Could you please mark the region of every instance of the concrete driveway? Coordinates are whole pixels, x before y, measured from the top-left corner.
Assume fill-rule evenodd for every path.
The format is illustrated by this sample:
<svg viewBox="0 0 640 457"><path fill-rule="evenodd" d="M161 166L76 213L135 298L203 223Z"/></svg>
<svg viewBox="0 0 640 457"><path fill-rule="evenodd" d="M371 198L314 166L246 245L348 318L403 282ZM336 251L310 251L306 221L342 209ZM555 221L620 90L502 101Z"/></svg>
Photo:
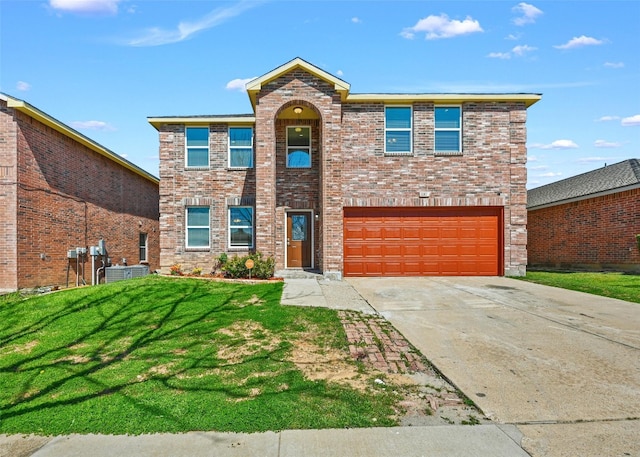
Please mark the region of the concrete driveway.
<svg viewBox="0 0 640 457"><path fill-rule="evenodd" d="M376 310L382 314L439 369L492 419L500 423L515 424L524 434L522 446L534 456L640 456L640 305L506 278L475 277L471 278L351 278L347 280Z"/></svg>

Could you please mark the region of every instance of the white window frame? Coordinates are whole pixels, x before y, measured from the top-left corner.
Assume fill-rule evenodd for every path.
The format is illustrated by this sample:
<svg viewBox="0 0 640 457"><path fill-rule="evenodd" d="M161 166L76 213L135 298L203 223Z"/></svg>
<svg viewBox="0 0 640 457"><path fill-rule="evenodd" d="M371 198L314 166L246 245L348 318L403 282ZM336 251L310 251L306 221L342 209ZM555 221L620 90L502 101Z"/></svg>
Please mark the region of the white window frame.
<svg viewBox="0 0 640 457"><path fill-rule="evenodd" d="M433 149L435 155L458 155L462 154L462 138L463 140L462 121L463 113L461 105L434 105L434 142ZM459 108L459 127L455 128L441 128L436 127L436 110L439 108ZM458 131L458 147L457 151L440 151L436 150L436 137L438 131Z"/></svg>
<svg viewBox="0 0 640 457"><path fill-rule="evenodd" d="M228 164L228 168L235 169L250 169L254 167L254 162L255 158L254 156L255 152L254 147L254 140L255 130L253 126L243 125L233 125L228 127L228 158L227 156ZM251 160L251 165L246 167L242 166L231 166L231 159L232 149L248 149L248 147L235 147L231 145L231 130L236 128L247 128L251 129Z"/></svg>
<svg viewBox="0 0 640 457"><path fill-rule="evenodd" d="M187 125L184 131L184 140L185 162L185 168L194 169L210 168L210 130L209 126ZM189 147L188 142L188 129L207 129L207 146L195 146ZM189 165L189 149L207 150L207 165Z"/></svg>
<svg viewBox="0 0 640 457"><path fill-rule="evenodd" d="M148 261L148 233L143 232L139 232L139 262L142 263L147 263ZM141 242L142 238L143 236L144 238L144 243ZM143 249L144 251L144 258L142 255Z"/></svg>
<svg viewBox="0 0 640 457"><path fill-rule="evenodd" d="M413 105L385 105L384 110L384 153L390 155L406 155L413 154ZM387 128L387 117L386 113L388 108L410 108L410 126L407 128ZM409 151L387 151L387 132L404 132L409 131Z"/></svg>
<svg viewBox="0 0 640 457"><path fill-rule="evenodd" d="M199 206L195 205L193 206L189 206L185 208L185 246L187 249L200 250L209 250L211 246L211 208L208 206ZM206 208L208 211L208 219L206 226L191 225L193 226L188 225L189 221L189 210L196 208ZM189 229L201 229L205 227L208 231L207 244L206 246L189 246Z"/></svg>
<svg viewBox="0 0 640 457"><path fill-rule="evenodd" d="M292 125L286 127L286 154L285 158L286 164L286 168L291 169L308 169L312 167L312 131L311 126L305 125ZM300 150L305 149L302 147L289 145L289 135L288 133L290 129L295 129L297 128L307 129L309 132L309 144L308 148L309 152L309 166L301 167L293 167L289 165L289 152L296 149Z"/></svg>
<svg viewBox="0 0 640 457"><path fill-rule="evenodd" d="M255 244L255 208L252 206L234 205L228 207L227 214L228 218L227 239L227 243L230 250L243 250L252 249ZM251 243L248 245L233 245L231 241L231 228L251 228ZM231 210L239 208L247 208L251 209L251 226L243 225L233 225L231 218Z"/></svg>

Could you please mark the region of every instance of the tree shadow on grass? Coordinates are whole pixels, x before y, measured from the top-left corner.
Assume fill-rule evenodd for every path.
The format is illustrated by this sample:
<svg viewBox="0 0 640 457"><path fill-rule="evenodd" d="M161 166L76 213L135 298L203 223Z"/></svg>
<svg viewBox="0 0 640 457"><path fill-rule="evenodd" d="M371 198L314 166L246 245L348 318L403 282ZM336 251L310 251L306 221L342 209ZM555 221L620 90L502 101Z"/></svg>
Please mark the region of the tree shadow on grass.
<svg viewBox="0 0 640 457"><path fill-rule="evenodd" d="M28 321L28 313L21 313L21 324L9 330L5 324L0 332L1 349L0 378L1 429L14 420L38 412L61 410L66 406L79 404L110 395L119 394L149 414L167 416L169 411L153 407L127 394L126 389L141 383L134 373L147 371L161 361L182 358L183 369L199 365L204 357L211 357L211 352L201 349L208 344L208 336L197 334L242 317L242 309L231 303L242 295L238 287L203 287L202 282L182 281L170 285L168 290L166 284L135 282L125 285L95 288L93 293L81 293L66 301L57 297L63 304ZM21 306L46 307L47 301L55 298L51 296L19 302L0 309L0 317L16 313ZM136 365L132 371L117 375L118 369L126 370L126 365ZM181 418L175 415L169 419L180 426ZM262 289L266 299L274 293L268 289ZM23 344L30 339L37 343L32 347ZM156 374L149 379L161 380L162 374ZM188 354L182 357L171 352ZM74 390L79 383L84 388Z"/></svg>
<svg viewBox="0 0 640 457"><path fill-rule="evenodd" d="M277 332L295 321L294 310L278 306L282 285L273 284L256 287L208 283L196 280L173 281L161 278L149 278L40 297L0 308L0 319L14 314L11 326L3 325L0 331L0 431L7 433L69 433L73 432L138 433L161 431L183 431L214 427L220 430L254 431L290 427L300 428L314 420L312 412L330 406L347 416L364 404L354 408L343 390L332 390L326 383L307 381L285 357L292 343L284 341L268 349L262 347L232 363L219 358L217 351L221 341L217 331L242 321L260 322L263 328ZM326 419L328 426L358 425L343 419ZM316 416L315 427L324 423ZM216 416L201 421L203 415ZM306 409L296 407L307 402ZM259 373L255 378L246 373Z"/></svg>

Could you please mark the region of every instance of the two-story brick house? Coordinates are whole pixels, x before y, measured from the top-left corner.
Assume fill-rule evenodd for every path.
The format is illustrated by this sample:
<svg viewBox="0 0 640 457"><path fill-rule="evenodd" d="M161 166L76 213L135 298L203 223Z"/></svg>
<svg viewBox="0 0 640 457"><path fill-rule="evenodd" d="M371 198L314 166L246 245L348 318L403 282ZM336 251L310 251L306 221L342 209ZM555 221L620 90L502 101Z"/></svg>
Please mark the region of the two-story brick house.
<svg viewBox="0 0 640 457"><path fill-rule="evenodd" d="M348 83L303 60L297 58L246 84L254 113L239 115L149 117L149 122L158 130L160 143L160 201L161 265L164 271L177 262L187 269L197 265L207 269L221 252L240 254L256 250L276 259L277 268L319 269L326 277L424 275L523 275L526 268L526 109L542 97L538 94L352 94Z"/></svg>

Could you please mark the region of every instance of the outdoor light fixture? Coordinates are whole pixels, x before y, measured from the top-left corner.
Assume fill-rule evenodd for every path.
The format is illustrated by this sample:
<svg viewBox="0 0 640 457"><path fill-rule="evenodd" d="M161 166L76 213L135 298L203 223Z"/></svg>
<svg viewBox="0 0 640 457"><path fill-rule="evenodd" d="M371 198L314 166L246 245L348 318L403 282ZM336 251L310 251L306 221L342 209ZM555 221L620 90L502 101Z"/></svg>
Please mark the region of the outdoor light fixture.
<svg viewBox="0 0 640 457"><path fill-rule="evenodd" d="M302 107L298 106L297 106L293 108L293 112L298 116L298 122L300 122L300 114L302 113L303 109ZM303 130L299 127L295 127L295 129L294 129L296 133L299 133Z"/></svg>

